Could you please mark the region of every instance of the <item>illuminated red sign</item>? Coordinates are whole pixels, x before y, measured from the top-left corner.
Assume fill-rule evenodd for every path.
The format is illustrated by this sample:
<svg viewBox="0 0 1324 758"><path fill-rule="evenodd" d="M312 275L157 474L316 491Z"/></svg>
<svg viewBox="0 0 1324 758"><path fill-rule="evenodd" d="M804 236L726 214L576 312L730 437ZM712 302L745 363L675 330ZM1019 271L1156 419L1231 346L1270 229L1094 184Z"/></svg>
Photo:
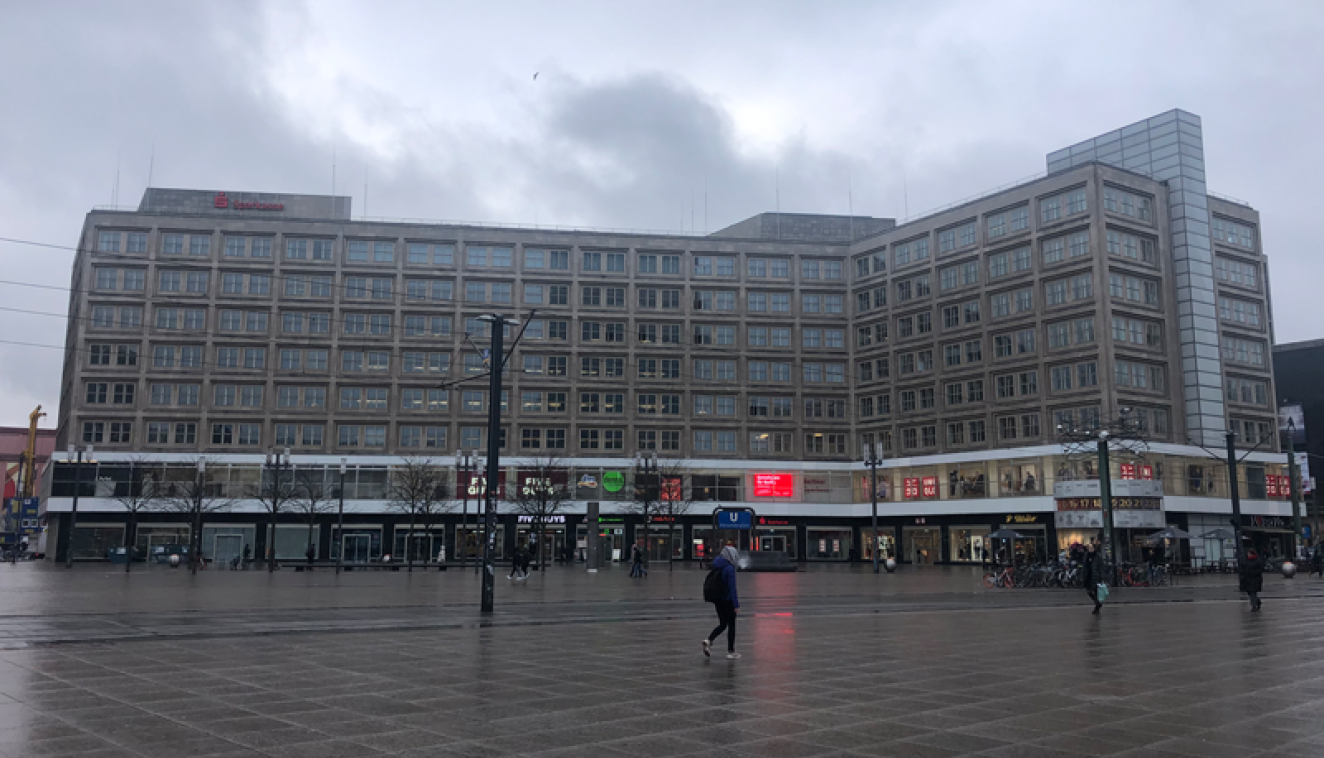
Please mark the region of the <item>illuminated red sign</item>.
<svg viewBox="0 0 1324 758"><path fill-rule="evenodd" d="M218 192L214 199L214 207L219 208L233 208L237 210L253 210L276 211L284 211L284 203L272 203L248 201L231 201L227 196L225 192Z"/></svg>
<svg viewBox="0 0 1324 758"><path fill-rule="evenodd" d="M937 477L924 477L922 481L922 492L924 497L936 497L938 493L938 481Z"/></svg>
<svg viewBox="0 0 1324 758"><path fill-rule="evenodd" d="M1121 480L1132 480L1136 479L1136 466L1133 464L1121 464L1120 468Z"/></svg>
<svg viewBox="0 0 1324 758"><path fill-rule="evenodd" d="M1268 475L1266 478L1266 494L1271 497L1275 497L1278 496L1278 477L1274 475Z"/></svg>
<svg viewBox="0 0 1324 758"><path fill-rule="evenodd" d="M1152 480L1154 475L1154 469L1152 465L1141 466L1141 478L1147 480Z"/></svg>
<svg viewBox="0 0 1324 758"><path fill-rule="evenodd" d="M794 497L794 478L792 474L782 473L753 473L754 497Z"/></svg>
<svg viewBox="0 0 1324 758"><path fill-rule="evenodd" d="M914 499L920 496L920 478L905 478L903 482L903 494L906 499Z"/></svg>
<svg viewBox="0 0 1324 758"><path fill-rule="evenodd" d="M681 477L662 477L659 492L661 501L672 502L683 501L683 483Z"/></svg>
<svg viewBox="0 0 1324 758"><path fill-rule="evenodd" d="M472 500L482 500L486 498L487 482L485 474L476 472L461 472L459 478L462 489L461 494L462 498L467 492L467 497ZM497 492L499 497L505 491L506 483L506 475L504 470L499 472Z"/></svg>

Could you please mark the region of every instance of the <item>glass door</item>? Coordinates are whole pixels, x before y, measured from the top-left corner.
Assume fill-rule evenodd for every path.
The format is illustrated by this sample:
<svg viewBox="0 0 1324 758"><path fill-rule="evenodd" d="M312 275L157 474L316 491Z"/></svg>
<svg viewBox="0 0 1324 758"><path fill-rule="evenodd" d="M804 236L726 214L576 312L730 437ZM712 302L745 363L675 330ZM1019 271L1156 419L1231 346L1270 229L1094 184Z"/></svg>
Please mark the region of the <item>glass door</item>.
<svg viewBox="0 0 1324 758"><path fill-rule="evenodd" d="M361 563L368 562L370 558L370 536L361 534L346 534L343 541L344 549L344 562L355 563Z"/></svg>
<svg viewBox="0 0 1324 758"><path fill-rule="evenodd" d="M240 556L242 548L243 535L216 535L211 553L212 558L218 566L228 566L236 558Z"/></svg>

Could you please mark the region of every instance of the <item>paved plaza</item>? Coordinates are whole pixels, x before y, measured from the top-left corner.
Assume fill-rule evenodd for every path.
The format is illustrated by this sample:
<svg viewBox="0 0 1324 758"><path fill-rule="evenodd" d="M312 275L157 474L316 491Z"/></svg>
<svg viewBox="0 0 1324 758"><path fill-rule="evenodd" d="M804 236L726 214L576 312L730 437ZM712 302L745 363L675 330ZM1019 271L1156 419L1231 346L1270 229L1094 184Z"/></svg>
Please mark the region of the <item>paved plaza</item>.
<svg viewBox="0 0 1324 758"><path fill-rule="evenodd" d="M716 623L710 607L700 603L701 570L656 566L648 580L631 580L620 567L592 575L558 567L517 584L499 577L496 614L477 613L478 579L470 572L208 572L196 576L159 567L125 576L110 566L0 565L0 756L200 756L729 756L1193 756L1324 755L1324 664L1317 653L1324 641L1324 580L1267 578L1264 613L1250 614L1231 577L1199 577L1173 588L1119 590L1100 616L1092 616L1083 592L982 589L977 569L938 567L874 576L865 567L815 566L795 574L742 574L738 661L702 657L699 641Z"/></svg>

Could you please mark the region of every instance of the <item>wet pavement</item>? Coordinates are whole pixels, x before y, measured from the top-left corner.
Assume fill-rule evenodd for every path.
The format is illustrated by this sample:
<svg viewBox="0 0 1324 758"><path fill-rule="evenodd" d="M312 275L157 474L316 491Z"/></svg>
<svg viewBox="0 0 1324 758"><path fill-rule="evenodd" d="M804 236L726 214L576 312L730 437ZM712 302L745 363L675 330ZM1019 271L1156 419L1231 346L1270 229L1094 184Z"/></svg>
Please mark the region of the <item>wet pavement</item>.
<svg viewBox="0 0 1324 758"><path fill-rule="evenodd" d="M700 603L701 570L658 566L647 580L631 580L620 567L595 574L559 567L518 584L498 577L495 615L478 613L478 578L471 572L208 572L195 576L158 567L126 576L108 566L0 565L0 681L0 756L438 756L953 756L1190 756L1324 755L1324 664L1316 654L1324 640L1324 580L1266 577L1264 612L1251 615L1231 576L1189 578L1176 588L1118 590L1097 618L1080 591L984 590L977 569L939 566L874 577L865 567L817 566L795 574L741 574L738 661L702 657L699 641L716 623L710 607Z"/></svg>

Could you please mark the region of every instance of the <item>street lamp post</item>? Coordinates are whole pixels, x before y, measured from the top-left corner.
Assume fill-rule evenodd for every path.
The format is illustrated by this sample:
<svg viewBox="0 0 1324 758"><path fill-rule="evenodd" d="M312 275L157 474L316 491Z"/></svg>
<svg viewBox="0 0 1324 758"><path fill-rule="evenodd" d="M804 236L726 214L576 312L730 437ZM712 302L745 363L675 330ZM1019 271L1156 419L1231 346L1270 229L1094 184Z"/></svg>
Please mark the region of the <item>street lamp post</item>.
<svg viewBox="0 0 1324 758"><path fill-rule="evenodd" d="M880 558L878 524L878 477L877 468L882 462L877 443L871 442L866 444L866 459L864 463L871 469L871 501L872 505L871 518L871 550L873 558L873 573L880 574Z"/></svg>
<svg viewBox="0 0 1324 758"><path fill-rule="evenodd" d="M1111 472L1108 443L1109 431L1105 429L1098 432L1099 482L1101 508L1104 522L1105 537L1107 548L1111 556L1114 572L1114 585L1118 577L1117 570L1120 563L1120 557L1117 551L1111 497Z"/></svg>
<svg viewBox="0 0 1324 758"><path fill-rule="evenodd" d="M281 470L282 466L290 461L290 448L286 447L283 456L279 454L268 453L266 457L266 467L271 467L274 459L274 475L272 484L271 505L271 517L267 550L268 555L267 566L269 572L273 572L275 568L276 549L275 545L277 522L281 496L280 488Z"/></svg>
<svg viewBox="0 0 1324 758"><path fill-rule="evenodd" d="M1240 557L1243 551L1241 528L1242 519L1236 454L1235 447L1236 433L1229 431L1225 435L1225 440L1228 462L1229 487L1232 512L1232 523L1234 535L1234 555Z"/></svg>
<svg viewBox="0 0 1324 758"><path fill-rule="evenodd" d="M468 494L471 477L471 460L470 451L466 449L459 449L456 454L457 470L457 487L462 490L462 510L461 537L456 546L461 558L461 570L465 569L467 565L468 544L466 539L469 535L468 518Z"/></svg>
<svg viewBox="0 0 1324 758"><path fill-rule="evenodd" d="M197 470L193 501L194 521L190 542L192 543L189 557L190 573L195 575L202 563L202 517L204 494L206 461L200 458L197 462Z"/></svg>
<svg viewBox="0 0 1324 758"><path fill-rule="evenodd" d="M85 449L78 449L76 445L69 445L67 452L69 458L75 459L74 484L69 525L69 534L66 544L66 568L71 568L77 512L81 482L81 468L84 458L85 451L88 459L91 463L94 448L89 444Z"/></svg>
<svg viewBox="0 0 1324 758"><path fill-rule="evenodd" d="M488 322L491 329L491 348L488 356L489 374L487 461L485 499L482 591L481 598L481 613L491 613L494 609L495 545L498 489L499 489L501 388L504 363L503 339L507 320L500 314L487 314L479 318Z"/></svg>
<svg viewBox="0 0 1324 758"><path fill-rule="evenodd" d="M656 489L657 504L660 509L661 492L656 453L651 453L642 452L638 454L637 466L646 483L646 488L643 506L644 536L643 562L646 567L649 563L649 559L651 551L651 522L654 499L652 483L656 480L658 485Z"/></svg>
<svg viewBox="0 0 1324 758"><path fill-rule="evenodd" d="M1293 512L1293 561L1301 555L1302 540L1301 538L1302 532L1301 498L1300 496L1301 484L1294 447L1295 425L1294 419L1288 418L1288 450L1290 494Z"/></svg>
<svg viewBox="0 0 1324 758"><path fill-rule="evenodd" d="M337 533L339 541L339 548L336 554L336 573L338 574L342 571L345 540L343 521L344 514L345 486L345 479L347 471L347 458L342 457L340 461L339 474L339 499Z"/></svg>

